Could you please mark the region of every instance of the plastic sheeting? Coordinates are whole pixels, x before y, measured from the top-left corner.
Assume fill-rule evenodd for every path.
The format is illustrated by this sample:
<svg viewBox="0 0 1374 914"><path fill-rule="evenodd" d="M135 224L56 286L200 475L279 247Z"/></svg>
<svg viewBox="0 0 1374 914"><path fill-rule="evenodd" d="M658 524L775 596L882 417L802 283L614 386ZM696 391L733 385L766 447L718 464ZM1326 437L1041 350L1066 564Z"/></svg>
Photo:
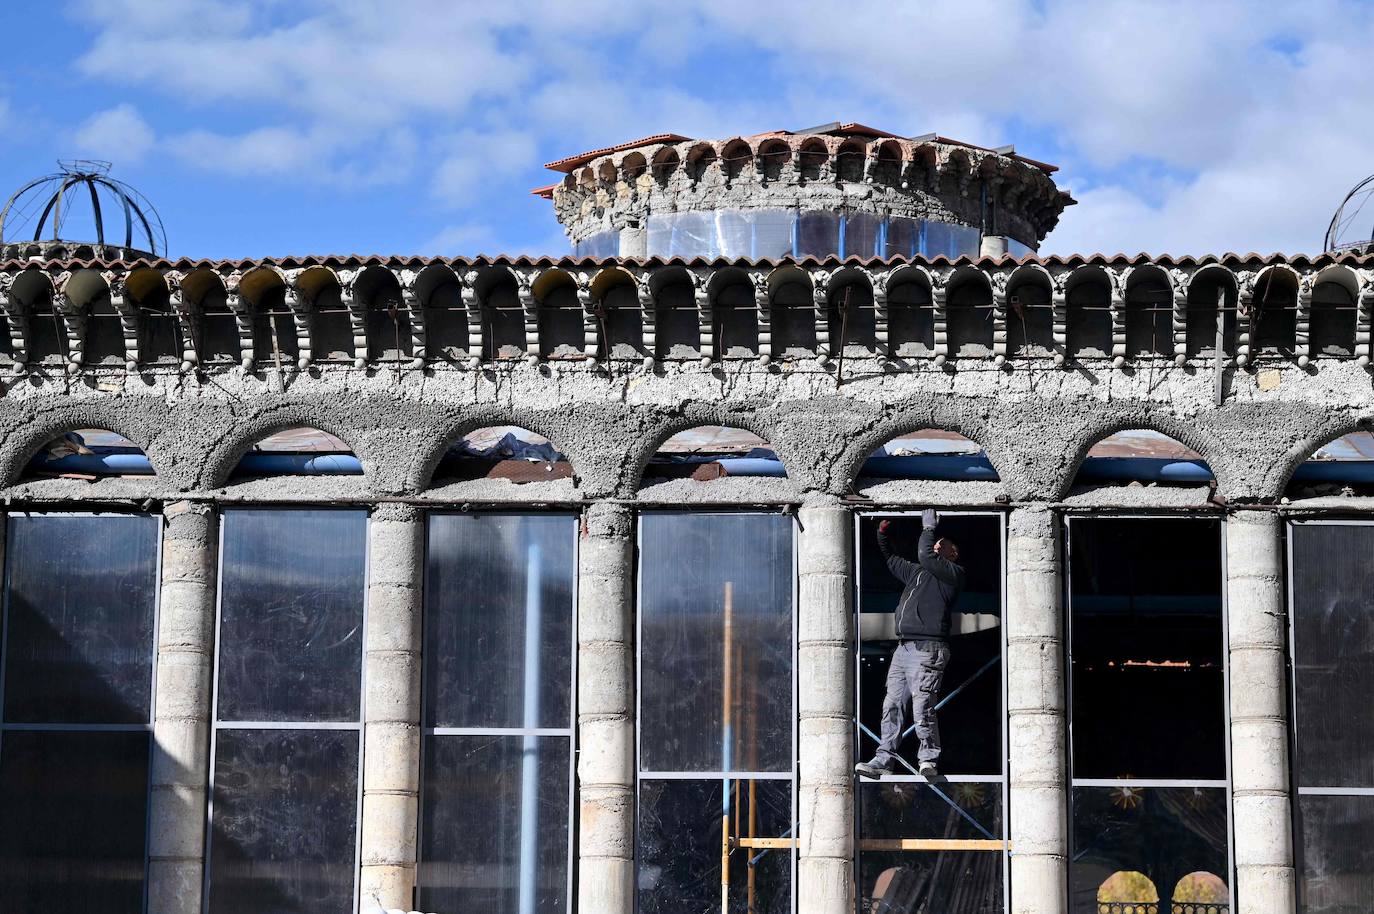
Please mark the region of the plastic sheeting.
<svg viewBox="0 0 1374 914"><path fill-rule="evenodd" d="M615 230L608 230L594 234L574 243L573 248L574 257L587 257L597 259L613 258L619 255L619 244L620 240L619 231Z"/></svg>
<svg viewBox="0 0 1374 914"><path fill-rule="evenodd" d="M776 259L788 257L850 257L978 256L982 234L976 228L934 221L895 217L885 219L872 214L763 209L759 210L725 210L651 214L647 219L648 256L681 257Z"/></svg>

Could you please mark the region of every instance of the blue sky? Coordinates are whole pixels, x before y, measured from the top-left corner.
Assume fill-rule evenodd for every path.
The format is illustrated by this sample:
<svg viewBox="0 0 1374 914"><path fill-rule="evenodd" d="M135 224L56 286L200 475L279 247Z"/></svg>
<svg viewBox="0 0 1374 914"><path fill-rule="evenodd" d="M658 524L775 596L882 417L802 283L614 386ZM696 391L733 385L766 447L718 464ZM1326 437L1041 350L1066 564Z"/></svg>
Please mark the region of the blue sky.
<svg viewBox="0 0 1374 914"><path fill-rule="evenodd" d="M1014 142L1019 152L1061 165L1060 182L1080 199L1045 243L1044 251L1314 251L1343 192L1374 169L1373 67L1374 9L1366 2L1113 2L1109 0L742 3L738 0L457 3L407 0L60 0L45 4L7 3L0 19L8 50L0 71L0 188L54 170L56 158L100 157L157 204L173 256L226 257L322 253L563 253L568 247L547 203L527 193L552 179L543 162L658 131L717 138L840 120L862 122L907 136L935 132L988 146Z"/></svg>

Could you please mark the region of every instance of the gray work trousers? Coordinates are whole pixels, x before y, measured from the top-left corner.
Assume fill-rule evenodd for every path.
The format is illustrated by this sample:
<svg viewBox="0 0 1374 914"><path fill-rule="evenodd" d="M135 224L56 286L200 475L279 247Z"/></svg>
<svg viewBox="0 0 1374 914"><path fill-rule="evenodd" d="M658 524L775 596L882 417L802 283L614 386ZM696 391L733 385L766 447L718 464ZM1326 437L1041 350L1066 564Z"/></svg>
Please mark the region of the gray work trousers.
<svg viewBox="0 0 1374 914"><path fill-rule="evenodd" d="M910 701L912 718L919 741L918 762L935 762L940 755L941 747L938 724L934 709L950 655L948 646L943 640L905 641L894 650L886 682L886 695L882 711L880 744L873 761L888 768L894 765L903 733L908 726L907 706Z"/></svg>

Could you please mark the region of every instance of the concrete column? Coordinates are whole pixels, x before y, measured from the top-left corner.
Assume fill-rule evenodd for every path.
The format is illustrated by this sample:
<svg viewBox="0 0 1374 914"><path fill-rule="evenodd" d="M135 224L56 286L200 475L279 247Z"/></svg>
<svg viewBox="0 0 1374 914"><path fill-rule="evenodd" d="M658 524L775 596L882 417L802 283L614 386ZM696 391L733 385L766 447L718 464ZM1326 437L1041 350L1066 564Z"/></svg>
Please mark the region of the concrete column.
<svg viewBox="0 0 1374 914"><path fill-rule="evenodd" d="M1226 527L1226 556L1234 837L1237 884L1234 888L1233 910L1240 914L1292 914L1296 910L1287 726L1286 665L1286 617L1280 520L1274 512L1242 511L1229 517Z"/></svg>
<svg viewBox="0 0 1374 914"><path fill-rule="evenodd" d="M1007 600L1006 609L1009 736L1009 814L1011 850L1011 905L1012 914L1063 914L1067 909L1068 822L1064 668L1064 621L1061 606L1062 589L1059 526L1055 513L1042 506L1019 507L1010 514L1007 553Z"/></svg>
<svg viewBox="0 0 1374 914"><path fill-rule="evenodd" d="M631 914L634 909L634 840L635 808L633 596L634 592L633 513L627 506L601 503L589 506L583 516L578 559L578 622L579 840L578 911L600 914Z"/></svg>
<svg viewBox="0 0 1374 914"><path fill-rule="evenodd" d="M209 729L212 712L212 690L217 584L218 518L210 505L179 501L164 508L156 689L154 701L154 747L151 766L148 884L148 914L197 914L201 907L205 836L206 796L209 774Z"/></svg>
<svg viewBox="0 0 1374 914"><path fill-rule="evenodd" d="M997 258L1008 254L1008 237L1001 235L982 235L980 242L980 257L988 257Z"/></svg>
<svg viewBox="0 0 1374 914"><path fill-rule="evenodd" d="M798 638L799 715L798 914L852 914L854 907L854 823L852 621L850 601L852 581L852 515L848 509L832 501L804 505L800 512Z"/></svg>
<svg viewBox="0 0 1374 914"><path fill-rule="evenodd" d="M416 876L420 755L419 715L420 711L421 612L423 570L424 514L416 507L391 503L378 506L370 517L364 712L364 752L360 902L362 910L411 908Z"/></svg>

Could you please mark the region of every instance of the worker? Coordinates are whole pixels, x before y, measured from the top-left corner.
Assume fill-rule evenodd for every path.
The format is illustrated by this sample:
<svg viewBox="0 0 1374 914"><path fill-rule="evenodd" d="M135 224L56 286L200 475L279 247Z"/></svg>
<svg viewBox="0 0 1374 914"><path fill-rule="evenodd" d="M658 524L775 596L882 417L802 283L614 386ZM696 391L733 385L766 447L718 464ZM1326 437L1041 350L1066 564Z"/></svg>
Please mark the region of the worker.
<svg viewBox="0 0 1374 914"><path fill-rule="evenodd" d="M937 536L938 516L934 510L923 511L916 563L894 553L888 538L888 519L878 525L877 543L891 573L904 584L894 617L898 643L889 665L881 722L881 740L872 760L856 764L857 773L874 779L894 770L900 741L907 726L907 704L909 701L918 742L918 772L929 779L936 776L941 743L934 709L950 655L948 642L952 611L965 584L965 571L958 563L960 550L950 539Z"/></svg>

